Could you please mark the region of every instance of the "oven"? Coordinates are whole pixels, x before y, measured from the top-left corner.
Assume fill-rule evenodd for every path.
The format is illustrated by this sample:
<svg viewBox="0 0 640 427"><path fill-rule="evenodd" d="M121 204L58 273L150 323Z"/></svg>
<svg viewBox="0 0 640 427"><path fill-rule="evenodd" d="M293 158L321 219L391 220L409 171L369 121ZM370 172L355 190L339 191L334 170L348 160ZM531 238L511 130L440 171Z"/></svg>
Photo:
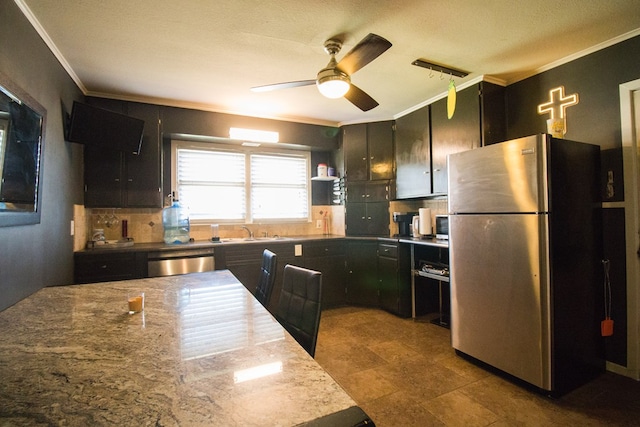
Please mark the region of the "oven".
<svg viewBox="0 0 640 427"><path fill-rule="evenodd" d="M156 277L177 275L198 272L213 271L215 267L214 248L207 248L179 249L175 250L153 251L148 253L148 259L147 264L148 270L147 277Z"/></svg>

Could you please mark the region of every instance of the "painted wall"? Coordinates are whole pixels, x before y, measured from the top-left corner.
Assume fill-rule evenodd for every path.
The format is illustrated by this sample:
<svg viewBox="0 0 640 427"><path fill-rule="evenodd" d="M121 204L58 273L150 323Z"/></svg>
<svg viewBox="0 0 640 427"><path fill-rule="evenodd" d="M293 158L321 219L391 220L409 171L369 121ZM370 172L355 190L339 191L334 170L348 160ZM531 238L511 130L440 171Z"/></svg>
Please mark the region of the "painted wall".
<svg viewBox="0 0 640 427"><path fill-rule="evenodd" d="M507 87L507 130L509 139L547 131L545 120L550 116L537 114L537 106L549 100L549 90L564 85L566 95L577 93L579 97L579 104L566 109L567 131L565 138L595 144L601 146L601 192L604 205L603 213L604 227L604 258L611 260L611 276L613 304L612 311L615 324L615 335L606 339L607 360L623 366L627 365L627 308L624 231L624 209L614 203L624 201L624 194L619 85L640 78L640 37L635 37L539 74ZM614 174L613 192L607 191L607 175L610 170Z"/></svg>
<svg viewBox="0 0 640 427"><path fill-rule="evenodd" d="M70 106L74 99L82 99L81 92L13 1L9 0L0 0L0 70L44 107L47 111L44 147L41 223L35 225L8 227L0 227L0 311L45 286L68 284L73 281L73 238L70 234L70 222L73 217L73 204L82 204L82 150L78 145L64 142L61 103Z"/></svg>

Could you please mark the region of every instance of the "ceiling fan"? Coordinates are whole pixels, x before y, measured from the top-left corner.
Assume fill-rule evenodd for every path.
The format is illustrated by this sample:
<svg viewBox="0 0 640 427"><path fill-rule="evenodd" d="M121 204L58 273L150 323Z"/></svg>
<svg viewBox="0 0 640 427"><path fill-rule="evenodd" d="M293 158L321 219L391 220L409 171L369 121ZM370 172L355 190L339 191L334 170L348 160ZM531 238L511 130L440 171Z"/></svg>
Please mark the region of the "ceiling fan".
<svg viewBox="0 0 640 427"><path fill-rule="evenodd" d="M331 57L327 66L319 71L315 80L305 80L258 86L250 89L255 92L262 92L316 84L320 92L328 98L339 98L344 96L350 102L363 111L368 111L379 105L373 98L352 83L350 76L374 60L393 45L383 37L370 33L364 38L338 62L335 58L342 46L342 41L337 39L330 39L324 42L324 49Z"/></svg>

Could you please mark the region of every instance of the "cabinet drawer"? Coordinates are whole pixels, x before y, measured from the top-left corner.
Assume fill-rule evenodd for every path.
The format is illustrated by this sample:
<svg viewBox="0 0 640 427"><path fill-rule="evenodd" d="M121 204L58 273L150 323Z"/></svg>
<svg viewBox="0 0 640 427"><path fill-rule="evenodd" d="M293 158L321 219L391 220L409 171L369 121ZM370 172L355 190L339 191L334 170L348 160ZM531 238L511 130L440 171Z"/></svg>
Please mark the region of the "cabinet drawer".
<svg viewBox="0 0 640 427"><path fill-rule="evenodd" d="M134 252L128 253L105 254L75 255L75 283L87 283L109 281L133 279L144 277L144 266L146 254Z"/></svg>
<svg viewBox="0 0 640 427"><path fill-rule="evenodd" d="M378 256L382 256L392 258L397 258L398 256L398 246L393 244L378 243Z"/></svg>
<svg viewBox="0 0 640 427"><path fill-rule="evenodd" d="M335 242L328 242L322 243L303 244L303 255L306 257L320 257L338 255L344 255L345 252L343 244Z"/></svg>

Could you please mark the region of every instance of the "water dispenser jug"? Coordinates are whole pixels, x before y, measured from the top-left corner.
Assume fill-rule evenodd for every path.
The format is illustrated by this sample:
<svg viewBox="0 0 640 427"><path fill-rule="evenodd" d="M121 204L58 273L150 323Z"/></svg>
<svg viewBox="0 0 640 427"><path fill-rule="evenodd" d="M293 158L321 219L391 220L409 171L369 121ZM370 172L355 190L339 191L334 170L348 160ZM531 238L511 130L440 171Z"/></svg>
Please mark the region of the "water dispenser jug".
<svg viewBox="0 0 640 427"><path fill-rule="evenodd" d="M174 200L171 206L163 209L164 242L168 244L179 244L188 243L190 239L190 229L189 214L187 208L182 206L181 205L178 200Z"/></svg>

